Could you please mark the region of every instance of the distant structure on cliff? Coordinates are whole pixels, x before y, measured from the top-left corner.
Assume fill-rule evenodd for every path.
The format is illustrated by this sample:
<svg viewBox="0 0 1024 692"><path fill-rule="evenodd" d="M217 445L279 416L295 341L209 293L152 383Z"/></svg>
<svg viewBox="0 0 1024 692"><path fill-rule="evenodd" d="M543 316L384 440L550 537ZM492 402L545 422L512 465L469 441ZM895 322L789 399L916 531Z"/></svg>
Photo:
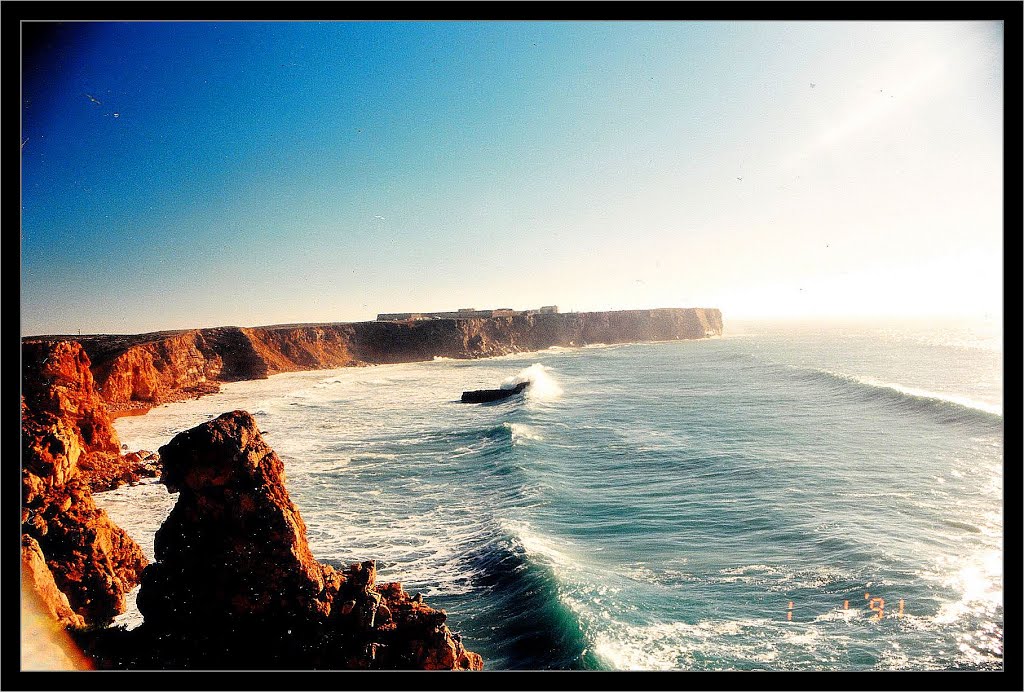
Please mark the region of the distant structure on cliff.
<svg viewBox="0 0 1024 692"><path fill-rule="evenodd" d="M559 314L558 306L551 305L538 308L519 311L508 308L478 310L474 308L461 308L453 312L428 312L406 313L382 313L377 315L377 321L400 321L446 319L459 319L505 317L540 314Z"/></svg>

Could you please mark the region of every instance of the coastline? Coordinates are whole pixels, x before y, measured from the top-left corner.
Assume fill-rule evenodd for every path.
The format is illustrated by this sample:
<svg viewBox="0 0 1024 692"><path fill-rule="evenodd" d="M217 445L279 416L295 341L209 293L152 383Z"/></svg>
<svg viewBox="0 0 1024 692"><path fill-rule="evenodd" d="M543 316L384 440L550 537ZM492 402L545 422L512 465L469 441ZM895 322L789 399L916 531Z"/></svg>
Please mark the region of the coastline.
<svg viewBox="0 0 1024 692"><path fill-rule="evenodd" d="M295 325L245 328L225 327L156 332L136 335L35 336L22 338L23 343L53 343L76 340L88 355L98 392L109 414L116 417L139 415L163 403L197 398L218 391L222 383L266 378L277 373L423 361L444 358L467 360L543 350L552 347L578 348L587 346L714 338L723 334L721 311L713 308L662 308L647 310L537 314L480 318L390 321Z"/></svg>
<svg viewBox="0 0 1024 692"><path fill-rule="evenodd" d="M119 440L92 378L88 356L77 342L25 343L26 385L22 403L23 428L22 585L24 597L53 624L52 646L26 650L23 666L50 666L59 669L275 668L481 670L484 661L444 625L447 615L405 591L399 582L377 583L374 559L337 567L315 561L307 544L305 524L285 488L283 462L264 441L252 415L238 409L179 434L159 448L160 483L175 494L174 505L157 532L153 557L148 554L94 502L97 481L107 490L111 469L143 465L157 455L135 452L120 454ZM144 619L140 626L129 631L115 625L115 617L125 612L128 596L134 596ZM39 663L40 651L52 659Z"/></svg>
<svg viewBox="0 0 1024 692"><path fill-rule="evenodd" d="M266 380L299 373L326 373L341 372L356 368L385 368L389 366L451 362L498 361L554 352L607 349L637 345L677 343L684 339L667 339L663 340L631 341L612 343L593 343L576 346L555 346L467 358L457 358L438 356L429 359L412 361L377 363L362 363L344 366L328 366L320 368L275 372L262 379ZM144 416L156 409L172 404L185 403L223 392L225 385L231 385L258 380L254 379L221 382L217 388L198 394L177 397L151 405L138 402L120 405L116 404L106 404L107 410L112 420ZM722 335L714 335L698 340L716 340L726 338ZM685 341L696 341L699 339L685 339Z"/></svg>
<svg viewBox="0 0 1024 692"><path fill-rule="evenodd" d="M223 661L191 644L215 601L192 610L198 619L181 620L173 607L163 620L146 617L137 634L108 628L114 617L125 611L127 594L143 581L138 597L144 617L153 612L153 592L173 594L156 598L187 599L204 592L206 558L198 558L197 567L169 570L172 582L150 576L163 561L184 559L181 553L156 547L157 562L151 564L139 546L94 503L91 493L137 483L142 476L160 472L163 484L180 486L158 455L128 451L120 444L112 420L144 415L156 406L217 393L225 383L265 379L276 374L376 365L516 356L549 349L707 338L722 333L719 310L661 309L600 313L292 326L277 328L216 328L129 336L31 337L22 338L23 386L23 570L28 569L51 617L63 623L98 668L163 667L200 659L220 668ZM298 572L285 566L271 581L313 580L301 592L354 583L334 625L346 655L308 661L302 651L274 654L277 667L391 667L480 669L484 663L443 626L444 618L393 583L375 588L372 561L340 572L314 565L310 555ZM229 432L214 434L188 454L229 464L241 452L219 452L223 434L277 468L281 463L261 439L251 416L239 410L221 426ZM275 616L317 639L336 598L329 589L315 607L302 598ZM295 525L300 554L307 554L305 527L283 488L283 476L270 469L267 498L246 500L244 507L268 501L283 512L279 521ZM211 505L204 500L199 515L188 509L181 530L207 532L196 524ZM257 564L229 569L222 577L230 584L249 579ZM191 493L206 494L218 481L202 476L191 481ZM251 543L251 519L246 529L225 538L226 544ZM234 599L237 616L249 621L258 611ZM369 642L381 642L390 653L379 660ZM191 440L208 422L175 437ZM309 618L296 626L294 616L312 606ZM83 566L80 554L104 549ZM154 654L154 642L177 642ZM370 614L353 620L346 615L360 609ZM379 624L372 615L382 603L383 620ZM225 621L226 632L240 633L236 626ZM424 626L435 634L415 635ZM259 548L276 550L272 542ZM258 655L246 663L262 663Z"/></svg>

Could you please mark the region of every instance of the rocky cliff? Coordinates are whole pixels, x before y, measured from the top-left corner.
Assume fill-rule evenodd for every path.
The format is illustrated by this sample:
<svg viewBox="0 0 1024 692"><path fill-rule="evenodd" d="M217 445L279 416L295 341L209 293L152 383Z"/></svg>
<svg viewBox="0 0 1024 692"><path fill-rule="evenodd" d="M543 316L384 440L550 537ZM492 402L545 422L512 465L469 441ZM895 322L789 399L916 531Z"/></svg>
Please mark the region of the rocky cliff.
<svg viewBox="0 0 1024 692"><path fill-rule="evenodd" d="M663 309L598 313L539 314L486 318L188 330L129 336L37 337L22 340L22 582L48 615L68 626L103 624L124 610L125 594L142 579L139 605L147 620L137 631L109 630L81 634L99 665L119 667L480 668L482 663L445 625L446 614L428 607L396 583L377 585L372 561L338 569L317 562L309 553L303 520L286 495L280 459L264 444L250 416L238 411L181 435L165 447L165 481L181 492L177 506L157 537L158 563L147 569L141 549L94 504L91 494L154 472L155 454L122 454L108 411L144 410L159 403L213 392L222 382L262 378L278 372L448 358L475 358L561 346L705 338L723 331L718 309Z"/></svg>
<svg viewBox="0 0 1024 692"><path fill-rule="evenodd" d="M137 584L146 562L140 547L93 502L88 474L82 468L105 468L121 464L117 438L103 404L95 390L88 357L80 345L71 341L23 345L22 422L22 508L23 572L28 572L33 589L55 617L69 625L105 623L125 609L125 594Z"/></svg>
<svg viewBox="0 0 1024 692"><path fill-rule="evenodd" d="M339 570L316 561L307 546L305 522L287 494L282 461L261 437L254 418L244 411L233 411L181 434L159 450L163 465L162 480L179 498L155 538L156 561L145 570L137 602L145 623L131 632L111 631L89 642L87 647L102 667L293 669L326 668L481 669L480 656L465 650L458 637L445 626L446 612L432 609L394 583L377 585L375 563L370 561Z"/></svg>
<svg viewBox="0 0 1024 692"><path fill-rule="evenodd" d="M503 317L395 322L370 322L245 328L229 327L127 336L111 335L76 337L90 356L99 392L110 409L116 412L149 408L159 403L193 397L216 390L221 382L264 378L278 372L429 360L436 356L455 358L476 358L562 346L704 338L722 333L722 316L718 309L667 309L551 314L525 314ZM36 337L25 341L47 342L55 337Z"/></svg>

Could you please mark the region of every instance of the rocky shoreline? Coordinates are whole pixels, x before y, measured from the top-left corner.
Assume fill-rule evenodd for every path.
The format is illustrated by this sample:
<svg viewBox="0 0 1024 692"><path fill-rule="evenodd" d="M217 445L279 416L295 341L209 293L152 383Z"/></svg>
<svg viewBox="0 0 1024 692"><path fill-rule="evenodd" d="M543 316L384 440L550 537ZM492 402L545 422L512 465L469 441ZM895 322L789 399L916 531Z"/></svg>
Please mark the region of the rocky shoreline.
<svg viewBox="0 0 1024 692"><path fill-rule="evenodd" d="M307 543L305 522L286 492L283 462L262 438L254 418L245 411L233 411L178 435L160 450L163 482L179 499L155 537L156 559L143 573L137 602L145 623L133 630L78 634L85 652L103 668L243 668L480 670L484 664L478 655L467 650L445 624L446 615L405 592L399 583L376 584L376 563L370 560L339 571L314 559Z"/></svg>
<svg viewBox="0 0 1024 692"><path fill-rule="evenodd" d="M41 613L67 630L92 667L103 669L481 669L484 663L445 626L446 615L405 592L398 583L377 584L375 563L369 560L340 571L316 561L308 549L305 524L285 489L283 463L263 440L250 414L237 410L178 435L158 453L121 453L116 435L94 383L87 354L78 342L23 343L22 450L22 589ZM91 493L152 473L159 458L161 481L179 498L156 538L157 562L149 565L140 547L95 504ZM138 601L145 623L132 631L109 626L115 615L126 611L126 593L141 583Z"/></svg>
<svg viewBox="0 0 1024 692"><path fill-rule="evenodd" d="M156 405L217 392L222 382L264 378L279 372L451 358L477 358L558 346L702 338L722 333L721 312L709 309L666 309L601 313L540 314L493 318L203 329L130 336L30 337L22 341L22 588L45 618L67 630L93 667L112 669L481 669L484 662L445 626L446 612L432 609L397 583L378 584L372 559L341 570L316 561L308 549L305 523L284 488L284 467L247 412L233 411L178 435L157 452L123 450L112 425L113 415L139 415ZM140 547L96 505L91 495L158 475L178 500L156 537L156 563L149 564ZM145 622L133 631L109 625L125 608L125 595L139 583L138 605Z"/></svg>
<svg viewBox="0 0 1024 692"><path fill-rule="evenodd" d="M46 560L29 560L33 570L33 583L42 584L52 580L73 611L83 617L86 624L104 625L125 608L125 594L134 587L147 563L140 547L97 506L92 498L91 477L108 479L133 472L129 461L121 457L118 439L102 401L96 393L88 357L76 342L58 342L54 344L23 344L22 429L22 510L23 562L37 547ZM62 600L45 589L38 592L49 610L60 611Z"/></svg>

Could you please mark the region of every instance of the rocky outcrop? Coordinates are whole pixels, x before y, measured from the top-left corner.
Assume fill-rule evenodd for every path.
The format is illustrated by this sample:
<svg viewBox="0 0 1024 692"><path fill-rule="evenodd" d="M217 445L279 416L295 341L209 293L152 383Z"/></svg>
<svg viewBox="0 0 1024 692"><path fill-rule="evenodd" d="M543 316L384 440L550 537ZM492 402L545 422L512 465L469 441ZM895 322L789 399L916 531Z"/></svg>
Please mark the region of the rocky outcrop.
<svg viewBox="0 0 1024 692"><path fill-rule="evenodd" d="M524 391L530 384L529 380L517 384L511 387L498 389L463 391L461 398L461 402L466 403L484 403L502 400L513 396Z"/></svg>
<svg viewBox="0 0 1024 692"><path fill-rule="evenodd" d="M164 463L161 480L170 491L179 493L175 506L156 534L154 549L158 560L146 573L138 602L147 623L157 628L173 629L202 620L220 621L235 618L260 617L269 612L292 613L301 620L329 610L326 589L332 578L311 554L305 540L306 527L284 488L284 470L281 460L262 439L252 417L238 411L179 434L159 451Z"/></svg>
<svg viewBox="0 0 1024 692"><path fill-rule="evenodd" d="M56 586L66 598L71 609L89 624L107 622L125 609L125 594L137 584L146 561L140 547L95 506L82 465L101 465L103 460L119 457L118 441L102 402L95 390L89 360L81 346L74 342L23 345L22 422L22 522L23 548L30 551L28 565L38 577L35 583L44 584L47 578L35 567L41 554ZM78 622L59 615L71 625Z"/></svg>
<svg viewBox="0 0 1024 692"><path fill-rule="evenodd" d="M134 335L105 335L77 337L91 358L99 392L110 410L119 412L150 408L159 403L191 398L217 390L221 382L264 378L278 372L429 360L436 356L455 358L478 358L551 347L703 338L722 334L721 311L701 308L550 314L520 314L502 317L391 322L383 321L351 323L294 325L249 328L227 327ZM50 342L56 337L35 337L28 342Z"/></svg>
<svg viewBox="0 0 1024 692"><path fill-rule="evenodd" d="M102 399L98 396L90 367L91 362L81 345L71 340L52 343L24 343L22 351L22 392L24 402L40 420L61 421L70 433L69 461L74 464L82 452L118 454L119 442Z"/></svg>
<svg viewBox="0 0 1024 692"><path fill-rule="evenodd" d="M73 610L66 595L57 588L53 575L46 562L38 542L30 536L22 535L22 587L24 592L34 594L43 613L64 626L85 627L85 619Z"/></svg>
<svg viewBox="0 0 1024 692"><path fill-rule="evenodd" d="M157 477L160 473L159 454L145 450L121 455L86 455L80 460L78 465L80 473L92 492L105 492L126 485L134 485L146 478Z"/></svg>
<svg viewBox="0 0 1024 692"><path fill-rule="evenodd" d="M33 537L40 546L57 585L67 596L74 610L85 617L88 624L104 624L125 610L125 595L138 583L146 561L141 549L124 531L113 523L105 512L96 506L88 487L76 477L65 486L46 498L43 503L23 508L24 521L22 527L23 534Z"/></svg>
<svg viewBox="0 0 1024 692"><path fill-rule="evenodd" d="M97 391L89 358L79 343L72 341L26 342L23 346L23 477L27 491L25 501L30 504L37 494L64 484L75 474L95 493L158 475L157 459L151 454L120 454L118 438L105 403Z"/></svg>
<svg viewBox="0 0 1024 692"><path fill-rule="evenodd" d="M179 498L155 538L156 561L145 570L137 602L145 623L131 632L112 632L89 643L89 650L103 667L213 668L346 668L481 669L481 657L467 650L445 624L446 612L432 609L394 583L377 586L375 562L369 561L340 570L315 560L307 546L305 522L287 494L282 461L264 441L251 414L237 410L182 433L159 450L163 465L162 480Z"/></svg>

